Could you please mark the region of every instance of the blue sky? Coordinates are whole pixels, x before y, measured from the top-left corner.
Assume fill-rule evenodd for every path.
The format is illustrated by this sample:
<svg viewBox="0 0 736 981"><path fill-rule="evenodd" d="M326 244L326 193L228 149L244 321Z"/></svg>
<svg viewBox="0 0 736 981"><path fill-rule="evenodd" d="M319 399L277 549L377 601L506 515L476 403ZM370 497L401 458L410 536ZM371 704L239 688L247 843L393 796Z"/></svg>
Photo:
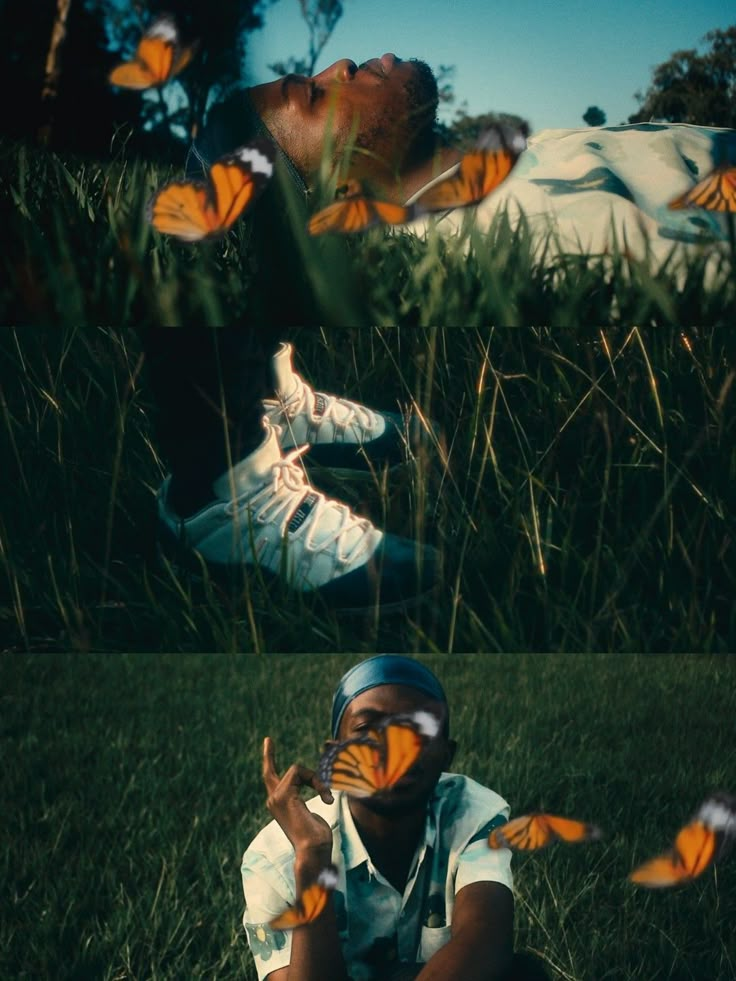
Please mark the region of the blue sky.
<svg viewBox="0 0 736 981"><path fill-rule="evenodd" d="M492 110L517 113L531 122L533 129L584 126L582 115L590 104L605 110L609 125L624 122L638 107L633 93L647 88L653 68L679 49L699 47L702 36L711 29L728 27L736 18L728 17L725 0L700 0L686 5L674 0L618 0L614 3L598 3L594 0L508 0L504 3L474 0L344 0L344 13L319 60L318 71L342 56L359 62L391 50L401 57L420 57L436 69L440 64L457 66L454 78L457 105L467 100L467 112L475 114ZM308 32L300 16L298 0L279 0L265 12L265 28L249 36L248 67L252 84L273 80L268 63L307 54ZM454 108L442 116L451 119Z"/></svg>

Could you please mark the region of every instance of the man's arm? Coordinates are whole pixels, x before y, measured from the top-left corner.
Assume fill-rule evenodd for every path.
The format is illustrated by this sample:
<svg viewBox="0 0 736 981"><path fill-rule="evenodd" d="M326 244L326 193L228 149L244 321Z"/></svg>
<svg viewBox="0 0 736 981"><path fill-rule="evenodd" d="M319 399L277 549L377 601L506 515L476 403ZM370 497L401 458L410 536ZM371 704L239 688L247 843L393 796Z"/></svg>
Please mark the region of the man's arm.
<svg viewBox="0 0 736 981"><path fill-rule="evenodd" d="M489 881L477 881L462 887L456 896L452 922L451 939L433 955L416 976L416 981L495 981L503 978L510 968L513 957L513 921L514 903L512 891L501 883ZM274 973L274 981L279 977Z"/></svg>
<svg viewBox="0 0 736 981"><path fill-rule="evenodd" d="M293 764L281 778L276 771L273 744L269 737L264 742L263 777L268 792L267 807L286 835L295 850L294 872L297 897L316 880L319 874L331 861L332 833L327 823L320 817L309 811L299 793L301 786L312 786L328 803L333 799L329 789L319 781L314 771ZM267 975L267 981L349 981L340 944L333 901L331 894L325 909L317 919L293 931L290 964Z"/></svg>

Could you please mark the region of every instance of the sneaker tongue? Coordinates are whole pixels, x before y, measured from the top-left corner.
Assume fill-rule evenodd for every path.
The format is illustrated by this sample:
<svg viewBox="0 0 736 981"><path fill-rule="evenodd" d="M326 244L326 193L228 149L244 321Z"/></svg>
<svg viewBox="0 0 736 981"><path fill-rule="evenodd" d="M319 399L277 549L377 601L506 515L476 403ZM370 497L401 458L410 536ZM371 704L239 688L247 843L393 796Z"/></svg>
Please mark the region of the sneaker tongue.
<svg viewBox="0 0 736 981"><path fill-rule="evenodd" d="M292 368L292 346L284 343L274 356L272 362L273 375L275 390L282 401L286 401L295 393L298 386L298 380Z"/></svg>
<svg viewBox="0 0 736 981"><path fill-rule="evenodd" d="M269 426L264 442L250 454L236 464L231 471L224 474L214 482L213 489L217 498L221 500L230 500L233 496L237 496L263 486L270 478L273 467L282 457L276 429Z"/></svg>

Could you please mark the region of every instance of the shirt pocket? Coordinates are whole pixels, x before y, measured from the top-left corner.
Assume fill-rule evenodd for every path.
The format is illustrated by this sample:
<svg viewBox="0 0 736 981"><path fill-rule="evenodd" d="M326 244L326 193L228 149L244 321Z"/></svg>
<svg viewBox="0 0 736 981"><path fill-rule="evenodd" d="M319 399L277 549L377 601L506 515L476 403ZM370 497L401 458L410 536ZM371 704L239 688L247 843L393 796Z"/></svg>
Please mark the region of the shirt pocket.
<svg viewBox="0 0 736 981"><path fill-rule="evenodd" d="M449 941L451 937L451 926L433 927L422 926L418 952L418 963L425 963L429 961L431 957Z"/></svg>

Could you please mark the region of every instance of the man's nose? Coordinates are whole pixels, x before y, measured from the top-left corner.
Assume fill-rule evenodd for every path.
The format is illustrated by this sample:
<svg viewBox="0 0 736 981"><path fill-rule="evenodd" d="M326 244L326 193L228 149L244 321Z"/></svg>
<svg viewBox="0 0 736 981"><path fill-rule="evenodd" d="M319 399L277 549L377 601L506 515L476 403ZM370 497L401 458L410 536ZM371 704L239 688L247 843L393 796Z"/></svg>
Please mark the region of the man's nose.
<svg viewBox="0 0 736 981"><path fill-rule="evenodd" d="M357 66L355 62L349 59L340 59L314 78L323 82L349 82L357 72Z"/></svg>

